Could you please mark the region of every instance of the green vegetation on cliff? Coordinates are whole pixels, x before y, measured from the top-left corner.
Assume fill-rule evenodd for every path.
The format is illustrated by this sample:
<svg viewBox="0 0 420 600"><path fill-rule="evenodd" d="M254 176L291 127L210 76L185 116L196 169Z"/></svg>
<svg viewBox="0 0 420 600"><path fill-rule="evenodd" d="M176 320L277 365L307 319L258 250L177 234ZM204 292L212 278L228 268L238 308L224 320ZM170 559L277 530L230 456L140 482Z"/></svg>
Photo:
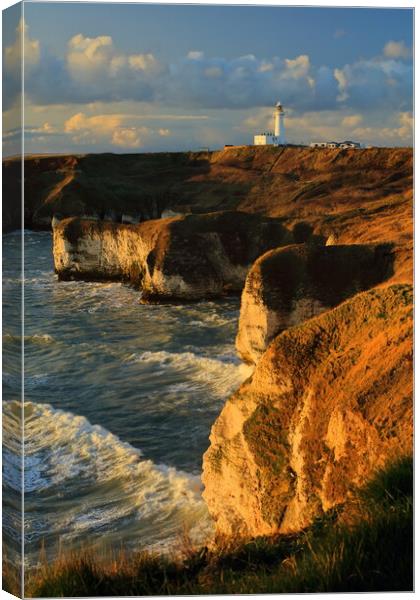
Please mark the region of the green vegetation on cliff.
<svg viewBox="0 0 420 600"><path fill-rule="evenodd" d="M413 479L412 458L403 458L381 471L346 504L318 519L311 527L297 534L254 539L247 542L221 541L211 549L185 550L183 558L177 560L144 553L135 557L120 557L115 560L101 563L92 555L87 554L58 561L27 574L25 594L31 597L150 595L170 595L232 593L254 593L408 591L413 589L413 570L412 485Z"/></svg>

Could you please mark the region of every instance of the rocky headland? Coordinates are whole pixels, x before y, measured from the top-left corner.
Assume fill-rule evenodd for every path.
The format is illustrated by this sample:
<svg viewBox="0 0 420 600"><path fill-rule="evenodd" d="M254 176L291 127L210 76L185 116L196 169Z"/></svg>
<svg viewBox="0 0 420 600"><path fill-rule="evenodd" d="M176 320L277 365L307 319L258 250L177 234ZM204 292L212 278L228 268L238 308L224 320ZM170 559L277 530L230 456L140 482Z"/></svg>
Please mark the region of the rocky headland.
<svg viewBox="0 0 420 600"><path fill-rule="evenodd" d="M256 258L270 249L293 242L293 234L277 220L257 215L231 211L146 221L137 225L124 225L73 218L61 220L54 229L54 253L55 269L60 279L82 279L86 280L119 279L127 281L142 289L142 301L195 300L220 296L232 292L240 293L248 270Z"/></svg>
<svg viewBox="0 0 420 600"><path fill-rule="evenodd" d="M203 466L204 495L219 533L246 537L298 530L332 507L345 503L352 493L392 459L412 454L412 149L325 150L306 148L242 147L212 153L30 157L25 159L25 226L49 229L54 218L54 260L59 279L105 279L127 281L141 289L144 302L188 301L242 292L237 347L241 358L256 365L254 373L227 401L213 427ZM20 164L12 159L4 161L4 227L11 229L19 224Z"/></svg>

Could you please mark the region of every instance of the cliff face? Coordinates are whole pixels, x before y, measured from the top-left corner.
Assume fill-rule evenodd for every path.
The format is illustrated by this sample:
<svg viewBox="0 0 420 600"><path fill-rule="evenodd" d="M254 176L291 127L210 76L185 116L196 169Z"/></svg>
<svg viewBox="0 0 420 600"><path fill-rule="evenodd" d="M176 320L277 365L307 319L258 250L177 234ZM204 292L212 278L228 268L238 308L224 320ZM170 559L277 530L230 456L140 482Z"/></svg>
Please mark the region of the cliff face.
<svg viewBox="0 0 420 600"><path fill-rule="evenodd" d="M393 258L392 247L386 244L377 246L367 245L327 246L308 244L299 244L273 250L260 257L254 264L248 273L242 294L240 316L236 346L239 354L245 361L256 363L274 337L283 330L303 322L327 310L360 291L368 289L393 276Z"/></svg>
<svg viewBox="0 0 420 600"><path fill-rule="evenodd" d="M291 328L277 336L257 364L254 374L226 403L211 432L211 445L204 457L204 496L220 533L256 536L299 529L309 524L315 516L346 500L353 486L362 485L386 461L412 452L412 381L411 374L412 346L412 286L398 285L362 293L341 305L301 325Z"/></svg>
<svg viewBox="0 0 420 600"><path fill-rule="evenodd" d="M219 212L206 215L194 215L149 221L136 225L125 225L77 219L64 219L54 229L54 251L55 269L61 279L119 279L126 280L141 287L144 301L163 300L197 299L219 296L231 291L240 292L243 286L247 271L256 258L271 248L287 244L294 240L292 233L282 226L277 220L239 212Z"/></svg>
<svg viewBox="0 0 420 600"><path fill-rule="evenodd" d="M412 451L412 180L412 149L339 150L300 148L242 147L211 153L180 154L32 157L25 159L25 186L30 191L25 202L25 226L49 228L52 214L66 217L54 226L54 260L59 278L126 280L142 288L144 301L187 300L218 296L243 289L237 345L241 357L256 364L255 374L227 402L211 431L211 444L204 458L204 495L219 532L258 535L301 528L323 511L346 500L353 487L364 483L386 460ZM16 199L19 171L13 161L5 161L7 197L4 204L7 228L17 220ZM173 216L157 220L162 213Z"/></svg>
<svg viewBox="0 0 420 600"><path fill-rule="evenodd" d="M28 228L49 228L52 215L58 213L63 217L97 214L120 222L124 213L144 220L159 217L166 208L184 213L234 209L284 218L291 228L297 221L305 221L336 235L340 243L377 243L386 227L390 238L410 230L412 187L412 149L375 148L362 150L256 147L249 146L208 153L170 153L162 154L35 156L25 158L25 221ZM4 222L7 227L18 226L12 218L14 208L20 204L20 186L16 184L20 176L20 163L14 159L5 159L3 163L4 203Z"/></svg>

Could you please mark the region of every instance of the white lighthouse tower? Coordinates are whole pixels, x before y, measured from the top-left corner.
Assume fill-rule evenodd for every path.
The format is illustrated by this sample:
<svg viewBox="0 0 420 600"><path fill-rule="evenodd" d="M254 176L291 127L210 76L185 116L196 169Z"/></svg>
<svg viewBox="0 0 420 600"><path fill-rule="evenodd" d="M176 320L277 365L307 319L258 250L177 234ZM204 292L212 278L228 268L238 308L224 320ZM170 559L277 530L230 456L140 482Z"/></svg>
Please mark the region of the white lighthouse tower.
<svg viewBox="0 0 420 600"><path fill-rule="evenodd" d="M276 137L279 145L285 145L286 142L285 137L285 131L284 118L285 114L281 103L277 101L275 108L274 116L275 122L275 127L274 134Z"/></svg>
<svg viewBox="0 0 420 600"><path fill-rule="evenodd" d="M254 145L272 145L277 146L286 144L284 119L285 115L281 102L277 102L275 106L274 115L274 131L254 135Z"/></svg>

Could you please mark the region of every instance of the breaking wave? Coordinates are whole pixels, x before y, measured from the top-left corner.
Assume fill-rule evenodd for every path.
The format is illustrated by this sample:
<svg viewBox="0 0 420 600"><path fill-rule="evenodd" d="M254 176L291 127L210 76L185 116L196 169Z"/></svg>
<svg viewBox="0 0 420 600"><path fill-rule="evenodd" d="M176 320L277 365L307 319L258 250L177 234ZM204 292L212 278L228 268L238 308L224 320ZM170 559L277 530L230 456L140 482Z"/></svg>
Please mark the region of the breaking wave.
<svg viewBox="0 0 420 600"><path fill-rule="evenodd" d="M194 386L206 385L218 396L224 397L235 390L253 371L253 366L231 361L234 357L220 357L220 360L198 355L190 352L175 353L164 351L151 352L147 351L140 354L133 353L126 359L128 362L149 363L160 369L172 369L184 378L185 382L178 384L183 389L193 391Z"/></svg>
<svg viewBox="0 0 420 600"><path fill-rule="evenodd" d="M135 548L158 546L162 549L171 545L186 530L197 543L209 536L212 530L206 506L201 497L201 483L199 478L164 465L158 465L143 457L142 452L98 425L92 425L86 418L42 404L27 402L23 405L25 426L24 444L25 536L29 552L38 552L42 540L54 538L67 546L79 538L93 542L106 530L109 543L132 539ZM21 406L18 402L8 402L3 405L4 439L3 460L5 485L16 491L20 491L22 478L19 450L19 417Z"/></svg>

